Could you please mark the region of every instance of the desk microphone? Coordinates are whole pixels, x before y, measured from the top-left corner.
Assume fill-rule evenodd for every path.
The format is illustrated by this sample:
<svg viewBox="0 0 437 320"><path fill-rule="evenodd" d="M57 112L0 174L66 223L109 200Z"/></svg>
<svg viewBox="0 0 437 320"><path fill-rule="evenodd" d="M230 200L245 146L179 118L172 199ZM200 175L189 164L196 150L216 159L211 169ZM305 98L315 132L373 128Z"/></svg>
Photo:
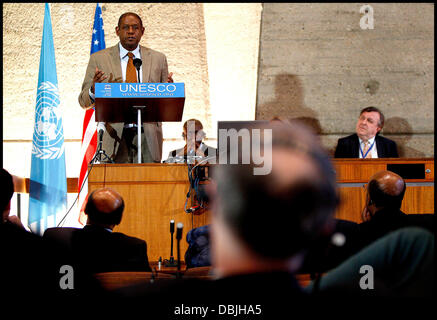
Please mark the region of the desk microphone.
<svg viewBox="0 0 437 320"><path fill-rule="evenodd" d="M175 260L174 262L173 251L173 242L174 226L175 222L174 220L170 220L170 224L171 242L171 246L170 259L164 261L164 265L167 267L175 267L176 265Z"/></svg>
<svg viewBox="0 0 437 320"><path fill-rule="evenodd" d="M183 223L178 223L177 226L176 236L177 244L177 275L179 278L180 274L180 241L182 238Z"/></svg>
<svg viewBox="0 0 437 320"><path fill-rule="evenodd" d="M173 236L174 230L174 222L175 224L174 220L170 220L170 232Z"/></svg>

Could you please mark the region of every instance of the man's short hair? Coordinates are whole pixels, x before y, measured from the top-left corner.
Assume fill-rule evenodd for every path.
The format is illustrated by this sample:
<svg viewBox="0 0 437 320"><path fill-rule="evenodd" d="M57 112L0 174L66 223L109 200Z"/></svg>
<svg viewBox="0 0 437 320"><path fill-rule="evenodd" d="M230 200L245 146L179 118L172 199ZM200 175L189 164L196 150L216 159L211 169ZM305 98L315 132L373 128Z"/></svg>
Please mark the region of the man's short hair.
<svg viewBox="0 0 437 320"><path fill-rule="evenodd" d="M263 128L272 130L272 150L279 148L298 154L305 154L310 158L314 165L318 178L304 177L289 183L284 187L278 188L277 176L272 172L268 175L253 175L254 164L244 165L228 165L220 164L211 172L217 185L217 193L220 208L218 214L222 216L225 223L239 238L255 252L265 257L279 259L286 259L300 251L310 247L324 235L327 225L331 223L338 202L335 173L329 158L322 149L314 135L303 125L296 123L287 123L275 121L266 124Z"/></svg>
<svg viewBox="0 0 437 320"><path fill-rule="evenodd" d="M138 14L131 12L125 12L127 13L123 13L120 17L118 21L118 25L119 29L121 26L121 22L123 18L129 15L135 16L138 20L139 19L141 27L143 27L142 20Z"/></svg>
<svg viewBox="0 0 437 320"><path fill-rule="evenodd" d="M122 203L118 208L113 211L108 213L106 212L102 212L96 208L93 197L95 190L89 195L87 203L84 210L90 220L94 223L102 224L107 225L116 225L120 224L122 218L122 214L124 209L124 200L122 199Z"/></svg>
<svg viewBox="0 0 437 320"><path fill-rule="evenodd" d="M361 110L360 115L364 113L365 112L375 112L379 113L380 119L378 123L378 125L382 130L385 120L383 113L377 108L373 106L369 106Z"/></svg>
<svg viewBox="0 0 437 320"><path fill-rule="evenodd" d="M197 127L201 127L199 128L203 129L203 126L200 120L196 119L192 118L194 119L190 119L184 122L186 123L183 124L183 128L186 132L187 130L188 123L194 121L195 127L195 128Z"/></svg>
<svg viewBox="0 0 437 320"><path fill-rule="evenodd" d="M10 201L12 197L14 192L14 188L13 179L9 172L2 168L1 171L0 178L2 189L3 190L0 194L0 208L2 212L6 207Z"/></svg>
<svg viewBox="0 0 437 320"><path fill-rule="evenodd" d="M402 191L397 195L392 195L385 193L378 181L373 178L368 184L368 191L370 199L375 205L377 207L381 207L395 209L400 209L406 189L406 185L404 180L404 187Z"/></svg>

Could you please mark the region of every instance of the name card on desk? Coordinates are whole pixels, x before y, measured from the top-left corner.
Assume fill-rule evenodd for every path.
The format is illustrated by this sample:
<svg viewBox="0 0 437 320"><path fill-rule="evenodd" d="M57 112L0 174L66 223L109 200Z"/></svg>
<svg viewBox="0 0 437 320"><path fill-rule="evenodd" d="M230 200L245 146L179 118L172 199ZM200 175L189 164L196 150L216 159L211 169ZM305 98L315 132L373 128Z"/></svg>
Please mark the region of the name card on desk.
<svg viewBox="0 0 437 320"><path fill-rule="evenodd" d="M98 98L184 98L185 94L184 83L95 83L95 97Z"/></svg>

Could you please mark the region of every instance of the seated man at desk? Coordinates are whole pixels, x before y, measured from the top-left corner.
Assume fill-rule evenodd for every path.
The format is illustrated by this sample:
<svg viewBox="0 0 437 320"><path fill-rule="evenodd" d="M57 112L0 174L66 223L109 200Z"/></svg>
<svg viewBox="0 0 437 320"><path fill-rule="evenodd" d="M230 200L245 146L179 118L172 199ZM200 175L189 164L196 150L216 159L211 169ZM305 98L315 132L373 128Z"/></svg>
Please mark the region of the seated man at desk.
<svg viewBox="0 0 437 320"><path fill-rule="evenodd" d="M182 136L186 143L184 147L174 150L169 153L168 158L165 162L168 163L186 163L188 159L192 158L199 161L208 158L213 158L218 154L216 149L205 144L203 140L206 135L203 129L203 125L199 120L195 119L189 119L184 123L183 128Z"/></svg>
<svg viewBox="0 0 437 320"><path fill-rule="evenodd" d="M346 137L339 139L335 152L335 158L397 158L398 156L397 146L395 142L379 135L384 125L384 114L377 108L372 106L363 109L360 113L360 115L356 125L356 133Z"/></svg>

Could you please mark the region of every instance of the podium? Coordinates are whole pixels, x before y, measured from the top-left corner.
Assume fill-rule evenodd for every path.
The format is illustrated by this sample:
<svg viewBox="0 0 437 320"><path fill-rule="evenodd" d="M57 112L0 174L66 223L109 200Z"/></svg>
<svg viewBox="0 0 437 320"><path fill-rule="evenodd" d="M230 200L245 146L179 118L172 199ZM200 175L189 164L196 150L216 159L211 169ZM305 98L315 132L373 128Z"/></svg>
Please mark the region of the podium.
<svg viewBox="0 0 437 320"><path fill-rule="evenodd" d="M132 108L135 106L146 106L141 111L141 118L143 122L176 122L181 121L182 117L185 99L185 90L184 83L95 83L95 119L99 122L137 122L137 111Z"/></svg>
<svg viewBox="0 0 437 320"><path fill-rule="evenodd" d="M183 83L95 83L95 118L96 122L106 122L115 123L119 122L128 123L137 123L137 128L138 150L141 150L141 126L143 122L178 122L182 120L183 111L185 99L185 89ZM138 163L141 163L141 152L138 152Z"/></svg>

